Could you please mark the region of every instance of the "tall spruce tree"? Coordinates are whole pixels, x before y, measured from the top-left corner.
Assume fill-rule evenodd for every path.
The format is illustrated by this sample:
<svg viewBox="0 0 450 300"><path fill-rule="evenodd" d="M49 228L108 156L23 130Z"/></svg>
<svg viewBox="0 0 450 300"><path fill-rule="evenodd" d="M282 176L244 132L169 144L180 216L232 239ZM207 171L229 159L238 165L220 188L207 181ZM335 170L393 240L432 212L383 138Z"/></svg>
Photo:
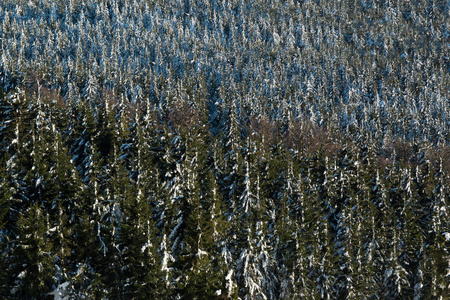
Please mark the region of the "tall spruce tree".
<svg viewBox="0 0 450 300"><path fill-rule="evenodd" d="M17 231L18 235L13 254L12 264L8 267L12 277L11 288L9 297L35 299L44 298L46 294L50 292L55 283L55 276L57 272L54 262L54 254L52 251L53 246L49 237L50 233L46 224L49 217L42 204L34 203L20 215L17 225Z"/></svg>
<svg viewBox="0 0 450 300"><path fill-rule="evenodd" d="M10 239L7 226L9 222L7 217L10 212L11 189L7 180L6 164L2 162L0 165L0 251L2 258L0 261L0 294L5 295L9 292L8 287L8 276L7 272L9 263L9 253L8 253L10 245L9 246Z"/></svg>

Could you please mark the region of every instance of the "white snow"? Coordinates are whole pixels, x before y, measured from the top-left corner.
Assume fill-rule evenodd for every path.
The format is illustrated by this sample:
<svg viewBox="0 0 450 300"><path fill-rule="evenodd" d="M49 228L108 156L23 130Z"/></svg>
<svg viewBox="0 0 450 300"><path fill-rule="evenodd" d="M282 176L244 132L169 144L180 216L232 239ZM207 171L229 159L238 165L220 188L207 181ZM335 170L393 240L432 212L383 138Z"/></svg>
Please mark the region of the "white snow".
<svg viewBox="0 0 450 300"><path fill-rule="evenodd" d="M27 272L25 269L24 271L20 272L18 276L19 279L21 279L25 277Z"/></svg>
<svg viewBox="0 0 450 300"><path fill-rule="evenodd" d="M450 241L450 232L444 232L443 234L446 240L446 241Z"/></svg>
<svg viewBox="0 0 450 300"><path fill-rule="evenodd" d="M392 268L389 268L386 272L386 278L389 278L392 274Z"/></svg>
<svg viewBox="0 0 450 300"><path fill-rule="evenodd" d="M48 295L52 295L54 296L54 300L67 300L69 299L69 295L67 295L67 289L69 285L69 282L65 282L61 284L57 287L57 288L48 294Z"/></svg>
<svg viewBox="0 0 450 300"><path fill-rule="evenodd" d="M144 253L146 249L152 246L153 245L149 242L146 243L146 244L141 247L141 252Z"/></svg>
<svg viewBox="0 0 450 300"><path fill-rule="evenodd" d="M198 252L196 256L198 257L207 256L208 256L208 253L207 252L202 250L203 249L198 249Z"/></svg>
<svg viewBox="0 0 450 300"><path fill-rule="evenodd" d="M227 281L226 285L228 289L228 294L232 295L233 283L232 277L233 273L233 271L234 270L230 269L226 277L226 281Z"/></svg>
<svg viewBox="0 0 450 300"><path fill-rule="evenodd" d="M273 32L273 39L275 44L278 45L279 45L280 41L281 43L281 37L277 34L279 33Z"/></svg>

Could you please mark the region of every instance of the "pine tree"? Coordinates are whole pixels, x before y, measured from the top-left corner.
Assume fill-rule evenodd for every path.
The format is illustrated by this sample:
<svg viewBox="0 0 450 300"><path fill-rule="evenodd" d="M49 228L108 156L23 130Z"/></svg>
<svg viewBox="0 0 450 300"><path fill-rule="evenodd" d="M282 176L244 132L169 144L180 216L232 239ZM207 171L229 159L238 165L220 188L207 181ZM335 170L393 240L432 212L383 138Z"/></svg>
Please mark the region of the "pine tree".
<svg viewBox="0 0 450 300"><path fill-rule="evenodd" d="M83 295L99 298L106 296L106 287L103 281L101 270L101 266L108 247L106 243L103 223L101 221L101 217L105 211L104 206L103 178L104 174L101 168L101 160L98 149L92 139L85 144L87 155L83 163L87 171L83 181L86 186L81 195L81 199L74 207L78 217L74 225L75 229L75 241L78 246L74 254L77 264L75 274L71 280L71 293L76 297Z"/></svg>
<svg viewBox="0 0 450 300"><path fill-rule="evenodd" d="M449 192L446 183L448 180L448 174L444 173L441 159L436 179L436 187L433 193L433 197L431 217L432 228L430 249L428 253L429 257L423 257L423 264L427 266L425 274L428 279L429 291L427 295L428 298L444 299L450 290L450 286L448 278L450 270L450 266L449 259L450 255L448 250L450 244L449 227L450 227L448 214L449 206Z"/></svg>
<svg viewBox="0 0 450 300"><path fill-rule="evenodd" d="M212 226L212 235L214 243L213 250L217 264L217 273L220 274L218 279L222 284L220 295L226 295L234 299L238 298L237 287L234 276L235 270L235 261L231 251L234 245L230 242L234 239L227 234L231 231L230 227L234 225L227 220L230 220L231 209L227 206L222 193L221 192L220 178L223 171L223 165L221 153L220 143L219 139L215 139L212 148L212 157L214 165L210 175L210 183L212 190L212 196L213 202L210 207L210 211Z"/></svg>
<svg viewBox="0 0 450 300"><path fill-rule="evenodd" d="M121 156L129 161L131 174L128 176L131 193L122 203L123 220L121 226L118 243L121 250L121 255L123 262L120 273L120 285L124 287L122 295L144 299L151 297L155 299L162 299L167 294L166 283L161 280L165 276L161 266L162 257L158 247L161 241L156 223L155 213L158 203L157 198L160 194L157 159L152 156L150 144L148 140L152 138L152 119L149 111L142 119L139 111L135 111L134 121L130 127L129 135L132 143L123 144L121 148L126 153Z"/></svg>
<svg viewBox="0 0 450 300"><path fill-rule="evenodd" d="M10 208L11 194L9 183L6 176L6 164L2 162L0 164L0 251L2 258L0 261L0 294L5 295L9 293L8 286L8 276L7 272L9 263L8 255L9 247L9 236L7 226L9 222L7 216L10 212Z"/></svg>
<svg viewBox="0 0 450 300"><path fill-rule="evenodd" d="M236 279L240 288L239 294L244 298L249 299L261 297L267 297L274 300L277 296L278 279L274 271L275 267L270 243L268 230L270 227L270 208L267 202L265 191L262 191L260 181L261 171L258 166L256 145L248 137L245 149L245 188L241 196L240 203L240 207L241 230L237 231L238 243L240 254L236 268Z"/></svg>
<svg viewBox="0 0 450 300"><path fill-rule="evenodd" d="M193 128L186 135L186 150L183 163L179 168L184 182L184 196L179 204L180 210L183 214L182 238L178 241L184 245L174 265L177 271L185 273L179 277L178 293L184 298L210 298L215 296L218 290L223 291L225 278L223 267L213 267L219 261L214 251L213 226L211 211L211 180L209 176L210 172L208 143L209 139L209 134L204 126L200 125Z"/></svg>
<svg viewBox="0 0 450 300"><path fill-rule="evenodd" d="M305 251L305 264L302 276L304 281L301 293L307 297L316 298L333 298L335 291L333 286L335 274L336 255L334 242L331 233L330 225L328 220L330 208L324 185L328 179L326 175L326 166L327 158L320 157L320 152L309 164L309 168L307 172L307 185L305 191L306 195L303 212L303 220L304 224L300 233L302 237L300 247L301 251Z"/></svg>
<svg viewBox="0 0 450 300"><path fill-rule="evenodd" d="M404 241L402 238L400 229L401 227L402 221L400 213L401 211L402 198L400 194L401 189L395 188L391 188L388 197L390 203L388 220L386 231L386 240L384 241L385 255L383 286L382 295L385 297L390 297L397 298L402 296L402 294L409 284L407 278L407 272L402 263L402 251L404 247ZM390 170L390 185L396 187L400 185L401 179L397 168L395 168Z"/></svg>
<svg viewBox="0 0 450 300"><path fill-rule="evenodd" d="M283 184L279 190L278 195L275 195L275 207L279 209L276 210L275 223L274 228L276 239L274 250L274 257L280 270L279 274L280 278L280 298L299 298L298 290L295 281L296 279L295 268L298 252L298 244L296 239L298 226L301 221L301 198L299 188L294 174L298 172L294 166L298 158L296 152L289 153L285 150L276 158L279 162L287 164L283 174L281 174L279 179ZM279 166L278 168L269 168L277 171L283 167Z"/></svg>
<svg viewBox="0 0 450 300"><path fill-rule="evenodd" d="M425 218L425 213L422 205L428 197L424 195L425 190L423 186L421 186L421 175L418 167L417 166L414 175L411 170L407 170L403 180L404 191L406 195L403 196L404 200L404 205L402 209L402 214L404 221L402 233L402 239L405 243L404 247L403 262L408 275L408 279L410 284L409 288L406 288L404 293L405 297L413 297L415 294L414 287L421 284L421 280L418 271L420 264L421 257L420 253L422 249L425 239L423 219Z"/></svg>
<svg viewBox="0 0 450 300"><path fill-rule="evenodd" d="M363 221L364 208L361 202L361 196L356 193L361 187L361 177L355 169L354 164L359 167L360 161L354 161L350 149L344 149L335 166L333 187L334 191L329 191L334 195L335 199L331 200L336 204L336 248L338 255L338 263L341 271L337 278L337 284L338 293L350 299L355 299L357 295L361 295L360 278L364 277L362 269L364 264L362 261L363 241L361 237L365 235L360 232ZM359 187L354 188L355 184Z"/></svg>
<svg viewBox="0 0 450 300"><path fill-rule="evenodd" d="M309 270L311 264L311 260L316 260L311 254L314 239L311 239L312 230L311 232L312 221L314 223L314 217L312 209L311 201L314 201L313 196L313 192L310 185L312 180L308 166L306 166L306 174L303 172L299 172L297 182L299 196L294 211L297 217L294 235L295 239L295 247L293 267L294 287L293 286L294 294L298 294L301 297L306 297L313 298L314 282Z"/></svg>
<svg viewBox="0 0 450 300"><path fill-rule="evenodd" d="M82 186L81 181L75 168L68 156L68 150L63 144L61 136L58 132L53 131L54 139L52 150L54 150L56 159L55 164L51 167L50 172L52 176L52 180L49 188L53 190L52 197L52 202L50 211L51 217L52 234L51 238L54 246L54 252L56 256L55 264L59 270L58 279L60 284L67 282L70 276L69 273L74 271L74 262L71 257L77 247L73 242L75 233L74 226L76 223L77 213L79 210L75 207L81 203Z"/></svg>
<svg viewBox="0 0 450 300"><path fill-rule="evenodd" d="M88 166L85 162L89 155L89 148L92 144L92 140L96 133L96 126L97 118L96 111L90 107L90 104L84 101L77 100L73 100L68 110L67 116L70 124L65 134L67 137L67 146L68 144L70 154L72 155L71 160L75 165L80 175L81 179L85 179L88 171Z"/></svg>
<svg viewBox="0 0 450 300"><path fill-rule="evenodd" d="M146 198L142 189L138 189L137 193L123 203L123 209L124 219L121 224L121 228L119 238L120 247L124 249L120 252L123 260L123 266L120 273L121 279L120 285L124 287L121 295L128 297L135 297L139 299L146 299L149 297L156 299L162 299L166 294L165 283L161 280L164 276L161 266L161 255L157 252L160 239L157 235L156 227L153 220L152 211L150 204L150 199Z"/></svg>
<svg viewBox="0 0 450 300"><path fill-rule="evenodd" d="M44 210L42 205L34 204L21 214L20 218L17 222L17 231L18 235L16 248L14 250L14 262L10 270L15 279L12 283L12 290L11 288L12 297L33 299L34 298L43 298L48 293L55 282L56 269L54 263L54 255L52 252L52 247L46 222L49 216Z"/></svg>

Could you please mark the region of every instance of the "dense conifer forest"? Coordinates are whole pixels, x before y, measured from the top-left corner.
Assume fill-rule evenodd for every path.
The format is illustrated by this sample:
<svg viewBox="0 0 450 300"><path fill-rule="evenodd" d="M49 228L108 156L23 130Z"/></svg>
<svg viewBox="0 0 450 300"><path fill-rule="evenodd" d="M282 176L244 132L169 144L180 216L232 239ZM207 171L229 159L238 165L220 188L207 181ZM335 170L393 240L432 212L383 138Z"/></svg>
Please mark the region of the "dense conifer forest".
<svg viewBox="0 0 450 300"><path fill-rule="evenodd" d="M321 0L2 0L0 10L0 299L149 299L450 299L450 1L441 0Z"/></svg>

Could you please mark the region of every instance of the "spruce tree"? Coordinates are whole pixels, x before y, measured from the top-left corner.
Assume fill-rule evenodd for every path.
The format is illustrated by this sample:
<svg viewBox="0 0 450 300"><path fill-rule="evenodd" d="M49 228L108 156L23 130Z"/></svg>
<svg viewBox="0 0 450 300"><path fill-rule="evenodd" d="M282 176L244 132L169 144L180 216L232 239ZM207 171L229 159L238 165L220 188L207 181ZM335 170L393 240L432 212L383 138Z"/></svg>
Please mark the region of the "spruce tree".
<svg viewBox="0 0 450 300"><path fill-rule="evenodd" d="M443 171L441 159L435 183L437 188L433 189L431 219L432 229L430 237L431 238L429 250L425 253L429 255L423 258L423 263L426 267L424 272L427 279L427 290L429 291L426 296L429 298L445 299L446 295L450 289L449 279L448 279L450 267L449 259L450 255L449 252L450 238L449 234L450 230L449 213L449 191L446 182L448 182L448 175Z"/></svg>
<svg viewBox="0 0 450 300"><path fill-rule="evenodd" d="M2 162L0 165L0 251L2 258L0 261L0 294L5 295L9 293L8 286L8 276L7 272L10 261L9 260L9 237L7 225L11 225L10 224L8 216L10 213L10 209L11 193L9 183L6 176L6 165Z"/></svg>
<svg viewBox="0 0 450 300"><path fill-rule="evenodd" d="M54 255L52 251L53 246L49 237L50 233L47 226L46 221L49 217L42 204L35 203L22 213L17 223L17 243L14 250L13 262L10 266L9 272L12 272L13 280L11 283L11 297L35 299L42 298L51 291L52 286L56 283L55 280L56 271L54 263Z"/></svg>

